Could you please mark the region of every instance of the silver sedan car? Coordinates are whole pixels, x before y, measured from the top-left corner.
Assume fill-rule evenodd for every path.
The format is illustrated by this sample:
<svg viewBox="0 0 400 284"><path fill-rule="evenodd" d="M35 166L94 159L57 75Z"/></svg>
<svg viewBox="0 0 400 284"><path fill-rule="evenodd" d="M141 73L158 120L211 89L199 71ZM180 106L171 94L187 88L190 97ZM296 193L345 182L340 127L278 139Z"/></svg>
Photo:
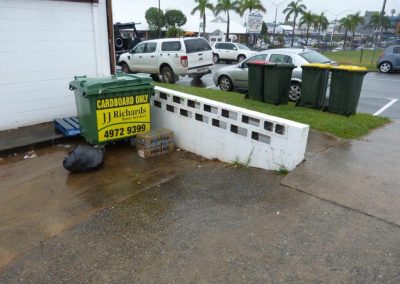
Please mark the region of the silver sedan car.
<svg viewBox="0 0 400 284"><path fill-rule="evenodd" d="M332 64L336 63L323 55L313 50L289 48L284 48L282 49L274 49L263 51L244 61L238 64L224 67L216 71L213 76L214 84L220 87L221 90L227 91L231 91L235 89L248 89L248 70L247 63L258 60L262 60L279 63L292 63L297 67L293 70L289 95L289 100L296 101L300 98L301 92L302 65L310 63L325 63Z"/></svg>

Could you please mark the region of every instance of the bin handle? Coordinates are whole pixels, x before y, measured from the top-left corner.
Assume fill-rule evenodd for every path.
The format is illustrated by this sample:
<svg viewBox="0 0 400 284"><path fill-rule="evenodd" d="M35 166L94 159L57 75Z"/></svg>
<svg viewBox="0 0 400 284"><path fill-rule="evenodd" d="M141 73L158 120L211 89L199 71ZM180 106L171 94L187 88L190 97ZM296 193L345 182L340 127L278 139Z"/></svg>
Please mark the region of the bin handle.
<svg viewBox="0 0 400 284"><path fill-rule="evenodd" d="M87 77L86 75L83 75L79 76L74 76L75 81L76 80L84 78L88 78Z"/></svg>
<svg viewBox="0 0 400 284"><path fill-rule="evenodd" d="M81 76L74 76L74 80L76 81L80 79L85 79L88 77L85 75ZM73 85L71 84L70 83L69 88L71 91L76 89L77 88ZM78 83L82 86L83 84L86 80L82 80Z"/></svg>

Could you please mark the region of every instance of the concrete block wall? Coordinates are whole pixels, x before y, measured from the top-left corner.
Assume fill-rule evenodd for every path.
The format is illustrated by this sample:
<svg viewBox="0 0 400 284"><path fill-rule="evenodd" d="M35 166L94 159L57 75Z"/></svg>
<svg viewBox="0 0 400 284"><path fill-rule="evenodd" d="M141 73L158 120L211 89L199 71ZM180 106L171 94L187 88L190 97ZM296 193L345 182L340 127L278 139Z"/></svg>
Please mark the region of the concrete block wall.
<svg viewBox="0 0 400 284"><path fill-rule="evenodd" d="M236 162L255 167L270 170L278 170L283 167L289 170L294 169L304 158L309 130L309 126L288 120L260 113L183 93L160 87L156 87L155 95L151 101L151 119L153 128L169 128L174 131L174 141L177 146L183 149L211 159L215 158L225 162Z"/></svg>
<svg viewBox="0 0 400 284"><path fill-rule="evenodd" d="M110 74L106 6L105 0L100 0L98 4L69 1L37 0L0 0L0 130L14 128L49 121L56 117L63 117L77 114L73 93L68 89L68 85L75 75L101 76Z"/></svg>

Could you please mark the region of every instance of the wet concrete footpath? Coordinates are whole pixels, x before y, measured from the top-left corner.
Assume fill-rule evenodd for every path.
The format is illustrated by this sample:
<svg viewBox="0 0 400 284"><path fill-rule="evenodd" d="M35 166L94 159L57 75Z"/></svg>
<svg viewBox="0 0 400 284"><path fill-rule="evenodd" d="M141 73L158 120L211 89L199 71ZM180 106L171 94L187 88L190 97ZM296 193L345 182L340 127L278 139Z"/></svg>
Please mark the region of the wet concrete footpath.
<svg viewBox="0 0 400 284"><path fill-rule="evenodd" d="M319 133L311 132L308 147L307 160L285 178L273 172L250 168L236 167L215 161L209 161L183 151L177 151L159 159L141 160L130 146L108 147L105 166L97 172L82 174L70 174L62 168L62 160L68 149L61 145L37 150L38 158L23 160L19 155L0 160L0 283L198 283L232 282L237 283L259 282L274 283L284 282L307 283L398 283L400 279L400 231L398 209L394 206L400 202L400 182L396 182L400 161L393 151L400 139L400 124L395 122L358 141L341 141Z"/></svg>

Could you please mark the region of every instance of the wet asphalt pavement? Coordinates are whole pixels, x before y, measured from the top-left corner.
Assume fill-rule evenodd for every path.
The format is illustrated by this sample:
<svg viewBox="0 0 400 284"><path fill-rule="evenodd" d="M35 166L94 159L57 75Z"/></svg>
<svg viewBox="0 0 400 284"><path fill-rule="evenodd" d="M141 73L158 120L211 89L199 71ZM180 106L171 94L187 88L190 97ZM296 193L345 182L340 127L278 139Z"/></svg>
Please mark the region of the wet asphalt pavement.
<svg viewBox="0 0 400 284"><path fill-rule="evenodd" d="M24 153L0 159L0 283L261 283L399 283L400 279L400 183L397 178L400 161L398 146L400 142L400 120L395 121L359 140L345 141L311 130L307 146L306 161L286 176L254 168L237 167L216 161L210 161L178 149L166 156L146 160L140 159L130 145L111 145L107 147L105 164L99 171L83 174L71 174L62 168L62 160L70 149L67 144L35 149L38 158L24 159ZM399 98L400 75L371 73L366 77L358 111L375 113L393 99ZM199 84L203 87L212 87L212 75L206 75L200 83L182 77L180 84ZM379 115L398 117L400 103L396 101Z"/></svg>
<svg viewBox="0 0 400 284"><path fill-rule="evenodd" d="M216 161L210 161L183 151L177 151L162 157L146 160L140 159L129 145L108 147L104 166L99 171L85 174L71 174L62 168L62 159L69 150L62 145L36 150L38 158L25 160L19 155L0 160L0 205L2 209L0 217L0 283L247 283L322 283L398 283L400 278L400 224L398 205L400 201L399 183L395 176L400 164L400 159L394 150L400 136L400 122L395 122L358 141L343 141L311 130L307 151L307 160L295 170L285 177L273 172L253 168L237 167ZM370 157L381 157L368 165L367 171L362 171ZM392 148L380 147L385 141L393 141Z"/></svg>
<svg viewBox="0 0 400 284"><path fill-rule="evenodd" d="M400 72L389 74L383 74L375 72L368 73L364 79L363 88L361 94L358 107L357 112L362 112L374 114L381 110L387 105L391 104L388 108L379 113L378 115L388 117L394 119L400 119ZM207 88L218 89L214 84L212 77L212 74L207 74L200 80L193 80L187 77L180 77L180 80L176 83L186 85ZM229 64L218 64L213 67L213 70L217 70Z"/></svg>

